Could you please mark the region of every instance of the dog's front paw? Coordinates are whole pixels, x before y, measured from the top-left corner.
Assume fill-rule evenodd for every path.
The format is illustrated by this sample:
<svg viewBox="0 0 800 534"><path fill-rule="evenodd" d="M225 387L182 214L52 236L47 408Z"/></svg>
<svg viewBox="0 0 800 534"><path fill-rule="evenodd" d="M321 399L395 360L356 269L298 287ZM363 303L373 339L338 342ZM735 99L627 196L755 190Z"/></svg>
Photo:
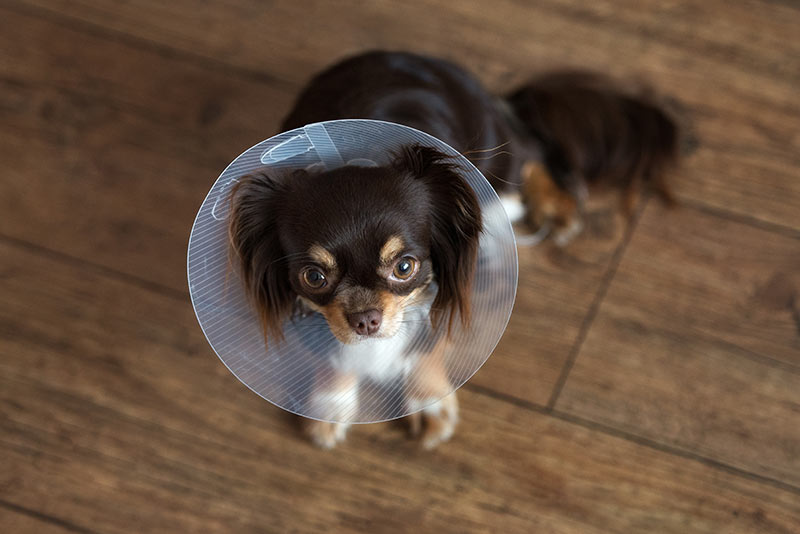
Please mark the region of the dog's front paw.
<svg viewBox="0 0 800 534"><path fill-rule="evenodd" d="M574 216L567 225L553 231L553 238L556 245L560 247L565 247L570 243L582 232L584 225L581 219L577 216Z"/></svg>
<svg viewBox="0 0 800 534"><path fill-rule="evenodd" d="M312 420L306 424L306 433L314 444L323 449L331 449L339 443L343 442L349 425L341 423L334 423Z"/></svg>
<svg viewBox="0 0 800 534"><path fill-rule="evenodd" d="M429 450L436 448L440 444L449 440L453 435L458 422L458 403L456 395L453 393L425 408L420 412L410 416L411 430L412 435L417 436L421 435L420 443L424 449Z"/></svg>

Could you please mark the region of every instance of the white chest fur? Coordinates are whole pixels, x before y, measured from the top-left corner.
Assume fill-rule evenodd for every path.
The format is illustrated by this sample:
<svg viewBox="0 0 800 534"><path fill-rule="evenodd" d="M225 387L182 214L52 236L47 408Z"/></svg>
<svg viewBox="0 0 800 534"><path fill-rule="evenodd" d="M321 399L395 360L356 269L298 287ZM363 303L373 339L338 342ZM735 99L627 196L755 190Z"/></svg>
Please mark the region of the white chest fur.
<svg viewBox="0 0 800 534"><path fill-rule="evenodd" d="M352 374L360 378L378 382L384 382L396 379L407 375L413 364L411 355L406 354L407 341L404 336L395 336L385 339L367 339L356 344L342 345L340 351L331 357L331 367L342 373Z"/></svg>

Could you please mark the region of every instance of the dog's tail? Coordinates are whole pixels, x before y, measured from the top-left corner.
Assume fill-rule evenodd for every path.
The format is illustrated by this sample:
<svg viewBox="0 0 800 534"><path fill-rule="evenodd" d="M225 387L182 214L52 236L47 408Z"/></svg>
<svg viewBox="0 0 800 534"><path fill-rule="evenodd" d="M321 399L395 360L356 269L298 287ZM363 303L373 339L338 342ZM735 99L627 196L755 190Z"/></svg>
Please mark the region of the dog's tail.
<svg viewBox="0 0 800 534"><path fill-rule="evenodd" d="M509 96L508 101L521 126L541 144L543 161L553 180L560 189L569 193L580 202L585 195L586 187L596 183L615 185L626 191L626 208L630 209L642 184L648 184L670 205L675 199L666 181L667 171L676 164L680 153L681 136L677 122L665 108L645 89L626 90L602 75L580 71L558 71L538 77Z"/></svg>

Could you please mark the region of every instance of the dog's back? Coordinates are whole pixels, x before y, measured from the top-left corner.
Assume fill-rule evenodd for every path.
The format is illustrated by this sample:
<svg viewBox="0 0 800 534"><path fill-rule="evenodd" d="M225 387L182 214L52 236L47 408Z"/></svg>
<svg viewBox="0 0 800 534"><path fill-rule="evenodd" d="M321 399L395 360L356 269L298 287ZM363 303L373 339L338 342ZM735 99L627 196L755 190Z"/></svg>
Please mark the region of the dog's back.
<svg viewBox="0 0 800 534"><path fill-rule="evenodd" d="M668 200L672 198L663 180L665 173L678 157L678 127L673 119L644 88L624 88L617 82L600 74L582 71L557 71L542 75L520 88L508 98L516 116L526 127L533 138L542 144L545 163L553 180L560 189L574 193L580 182L588 186L598 183L625 189L638 182L649 181Z"/></svg>
<svg viewBox="0 0 800 534"><path fill-rule="evenodd" d="M476 78L450 62L405 52L367 52L340 62L314 77L302 92L283 124L283 131L326 120L356 118L384 120L414 127L447 142L471 160L506 202L506 209L512 218L525 218L537 228L553 225L557 243L566 243L581 229L580 216L590 186L607 185L622 192L624 212L631 214L643 182L651 186L667 201L673 200L665 176L678 158L679 133L676 123L657 102L643 92L625 91L613 81L599 74L585 71L567 71L544 74L516 90L506 100L491 96ZM516 191L522 192L523 205Z"/></svg>
<svg viewBox="0 0 800 534"><path fill-rule="evenodd" d="M442 140L467 156L489 180L512 181L514 176L513 163L508 144L513 141L513 134L498 108L495 100L473 76L448 61L408 53L375 51L363 54L340 62L314 77L300 95L282 126L283 131L326 120L360 118L390 121L418 129Z"/></svg>

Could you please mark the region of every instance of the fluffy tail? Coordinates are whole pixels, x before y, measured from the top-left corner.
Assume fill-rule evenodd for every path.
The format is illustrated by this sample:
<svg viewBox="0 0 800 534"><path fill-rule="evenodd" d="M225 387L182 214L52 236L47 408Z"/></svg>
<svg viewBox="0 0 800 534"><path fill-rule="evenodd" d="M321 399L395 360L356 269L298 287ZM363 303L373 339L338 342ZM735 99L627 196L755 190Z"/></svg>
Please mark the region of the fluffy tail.
<svg viewBox="0 0 800 534"><path fill-rule="evenodd" d="M545 165L556 185L580 201L588 185L603 183L622 188L626 193L626 208L630 208L642 184L648 184L669 204L674 203L674 197L666 181L667 172L677 161L679 153L679 129L675 121L645 90L626 91L604 76L587 72L568 71L550 73L535 79L512 94L507 100L523 127L541 143Z"/></svg>

